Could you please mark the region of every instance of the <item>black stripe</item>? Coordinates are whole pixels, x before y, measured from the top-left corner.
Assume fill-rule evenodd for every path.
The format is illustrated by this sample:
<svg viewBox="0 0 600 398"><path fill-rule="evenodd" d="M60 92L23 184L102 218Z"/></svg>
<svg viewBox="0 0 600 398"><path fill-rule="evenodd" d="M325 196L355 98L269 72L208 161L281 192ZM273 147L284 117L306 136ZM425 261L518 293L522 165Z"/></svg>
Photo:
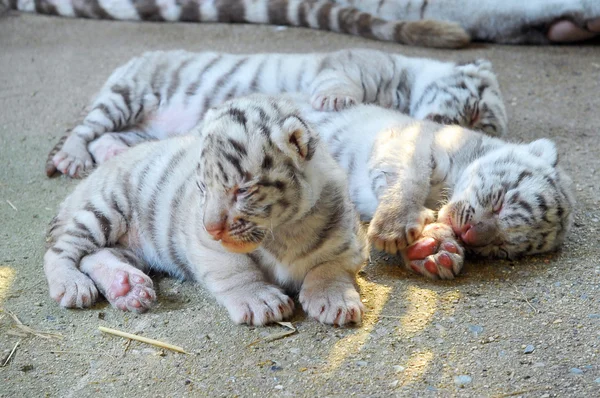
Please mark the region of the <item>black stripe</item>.
<svg viewBox="0 0 600 398"><path fill-rule="evenodd" d="M272 168L273 164L273 159L270 155L266 154L264 158L261 166L263 170L267 170Z"/></svg>
<svg viewBox="0 0 600 398"><path fill-rule="evenodd" d="M233 107L229 109L228 108L228 113L234 120L236 122L242 125L246 128L247 124L247 120L246 113L242 110L238 108Z"/></svg>
<svg viewBox="0 0 600 398"><path fill-rule="evenodd" d="M76 222L75 225L76 228L84 233L85 234L79 237L83 237L82 238L87 235L88 239L92 241L92 242L95 246L99 247L103 246L96 238L94 235L93 231L86 225L80 222Z"/></svg>
<svg viewBox="0 0 600 398"><path fill-rule="evenodd" d="M290 23L287 17L288 11L288 0L279 0L277 1L268 1L268 23L276 25L289 25Z"/></svg>
<svg viewBox="0 0 600 398"><path fill-rule="evenodd" d="M98 220L100 225L100 229L103 233L105 238L105 244L109 244L109 238L112 231L111 223L108 217L99 210L94 207L90 202L84 208L84 210L94 213L95 216Z"/></svg>
<svg viewBox="0 0 600 398"><path fill-rule="evenodd" d="M222 0L216 2L217 14L217 21L221 23L239 23L246 22L245 14L246 14L245 6L242 0Z"/></svg>
<svg viewBox="0 0 600 398"><path fill-rule="evenodd" d="M54 246L53 246L49 249L52 251L57 254L60 254L64 252L64 250L56 247Z"/></svg>
<svg viewBox="0 0 600 398"><path fill-rule="evenodd" d="M170 157L168 164L163 171L157 183L149 200L148 217L148 228L150 232L152 242L155 248L159 247L156 243L157 234L156 223L158 199L159 194L164 193L163 188L172 173L176 170L177 166L183 159L187 152L187 148L183 148Z"/></svg>
<svg viewBox="0 0 600 398"><path fill-rule="evenodd" d="M338 25L341 32L346 33L354 33L355 22L357 15L361 12L354 8L342 8L338 13Z"/></svg>
<svg viewBox="0 0 600 398"><path fill-rule="evenodd" d="M167 90L166 97L167 101L169 101L179 87L181 82L181 73L185 67L191 63L195 59L191 58L188 58L180 64L177 68L173 73L173 78Z"/></svg>
<svg viewBox="0 0 600 398"><path fill-rule="evenodd" d="M222 55L217 55L219 56L214 57L211 61L207 63L203 69L198 75L197 79L191 84L190 84L186 90L187 97L186 100L195 94L198 90L203 79L204 74L216 64L222 57ZM186 102L187 105L187 100Z"/></svg>
<svg viewBox="0 0 600 398"><path fill-rule="evenodd" d="M229 153L225 153L224 156L234 167L238 172L241 177L243 177L245 173L244 172L242 168L240 163L240 159Z"/></svg>
<svg viewBox="0 0 600 398"><path fill-rule="evenodd" d="M49 3L47 0L36 0L34 1L35 5L35 8L36 12L40 14L55 15L59 15L59 14L54 4ZM18 0L15 0L16 5Z"/></svg>
<svg viewBox="0 0 600 398"><path fill-rule="evenodd" d="M181 4L181 10L179 18L180 22L200 22L202 18L201 13L198 2L194 0L180 0L177 2Z"/></svg>
<svg viewBox="0 0 600 398"><path fill-rule="evenodd" d="M148 21L164 21L164 19L160 13L160 7L157 5L155 0L134 0L133 4L141 20Z"/></svg>
<svg viewBox="0 0 600 398"><path fill-rule="evenodd" d="M182 279L189 280L194 280L194 276L188 268L187 258L179 252L175 239L177 236L175 223L178 221L177 215L180 215L181 209L180 205L182 197L189 181L191 181L195 176L196 172L194 170L182 183L175 192L174 197L174 201L170 204L175 214L170 218L167 231L168 241L168 250L169 256L172 261L178 268L181 272Z"/></svg>
<svg viewBox="0 0 600 398"><path fill-rule="evenodd" d="M209 107L211 99L218 98L217 90L221 88L225 82L227 82L231 77L242 65L248 61L248 57L243 57L234 64L232 68L227 72L220 77L215 83L211 91L212 95L207 95L205 98L202 109L204 113Z"/></svg>
<svg viewBox="0 0 600 398"><path fill-rule="evenodd" d="M131 91L129 87L128 86L120 85L114 85L111 87L111 91L121 96L123 100L125 106L128 112L126 118L127 120L132 113L131 92Z"/></svg>
<svg viewBox="0 0 600 398"><path fill-rule="evenodd" d="M420 13L420 19L424 19L424 17L425 11L428 5L428 0L423 0L423 2L421 6Z"/></svg>
<svg viewBox="0 0 600 398"><path fill-rule="evenodd" d="M239 154L243 156L247 156L247 152L243 144L238 141L233 139L234 138L229 138L228 140L229 142L233 147L235 151Z"/></svg>
<svg viewBox="0 0 600 398"><path fill-rule="evenodd" d="M81 18L104 19L114 19L111 15L102 8L97 0L73 0L72 4L74 12L76 16Z"/></svg>
<svg viewBox="0 0 600 398"><path fill-rule="evenodd" d="M259 78L263 75L262 74L264 67L267 62L267 58L265 57L261 62L256 70L252 79L251 79L249 87L250 93L253 93L257 91Z"/></svg>
<svg viewBox="0 0 600 398"><path fill-rule="evenodd" d="M335 5L331 3L326 3L321 6L317 12L317 22L319 29L330 30L330 18L331 10Z"/></svg>

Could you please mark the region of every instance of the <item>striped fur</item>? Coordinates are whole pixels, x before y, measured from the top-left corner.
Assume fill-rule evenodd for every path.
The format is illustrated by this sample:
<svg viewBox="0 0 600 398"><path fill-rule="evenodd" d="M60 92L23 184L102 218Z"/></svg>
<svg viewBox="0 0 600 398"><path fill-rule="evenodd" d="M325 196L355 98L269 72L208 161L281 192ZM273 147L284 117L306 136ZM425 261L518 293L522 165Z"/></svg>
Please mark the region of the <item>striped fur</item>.
<svg viewBox="0 0 600 398"><path fill-rule="evenodd" d="M68 17L141 21L246 23L297 26L349 34L371 39L394 42L411 45L446 48L460 48L468 45L470 38L462 28L455 23L429 20L406 22L399 18L395 21L387 21L351 7L338 5L333 2L324 0L216 0L212 1L194 0L5 0L11 8L23 11Z"/></svg>
<svg viewBox="0 0 600 398"><path fill-rule="evenodd" d="M281 320L293 313L293 302L284 291L299 292L299 300L307 313L325 323L360 322L362 307L353 279L364 261L363 242L358 236L358 222L348 196L345 176L318 137L306 123L292 103L267 97L256 97L231 101L208 114L201 130L195 135L140 145L100 167L79 185L63 203L51 224L48 236L49 247L44 257L44 267L52 297L64 307L86 307L94 303L99 289L113 305L121 309L141 312L149 308L155 298L152 281L141 271L154 268L178 277L202 282L228 310L234 322L258 325Z"/></svg>
<svg viewBox="0 0 600 398"><path fill-rule="evenodd" d="M556 148L550 140L541 139L528 144L510 143L456 126L444 126L427 121L418 121L394 111L370 105L362 105L336 113L315 112L301 97L297 103L302 104L302 114L316 129L327 142L330 152L347 173L351 198L364 221L371 221L368 233L370 241L376 247L394 254L401 251L407 257L406 247L421 239L424 225L435 220L433 210L439 210L437 222L448 226L447 230L457 236L449 237L441 232L428 231L429 235L439 233L452 240L460 239L455 245L463 245L468 252L485 257L513 258L556 250L562 243L571 225L574 200L570 179L559 166ZM450 269L438 265L435 272L418 265L417 271L431 277L453 278L460 270L462 259L458 258ZM414 266L414 262L407 261L407 266Z"/></svg>
<svg viewBox="0 0 600 398"><path fill-rule="evenodd" d="M558 20L562 19L572 21L586 31L586 22L600 17L600 1L593 0L451 0L334 0L337 4L355 7L360 10L390 21L398 19L414 21L425 20L439 20L456 22L468 32L473 40L513 44L550 44L547 34L549 27Z"/></svg>
<svg viewBox="0 0 600 398"><path fill-rule="evenodd" d="M231 98L257 92L272 94L284 92L303 92L311 95L312 105L319 110L339 110L360 102L373 103L397 109L419 118L459 124L482 130L491 135L503 135L506 130L506 114L497 81L489 62L480 60L471 63L459 64L416 58L364 49L351 49L331 53L313 54L273 54L239 55L219 53L194 53L179 51L146 53L115 70L96 97L82 123L75 128L60 150L52 152L52 161L47 169L49 175L58 170L71 176L77 176L92 168L94 163L87 147L90 142L107 133L129 131L128 139L118 144L119 151L141 140L158 139L186 133L199 122L208 109ZM94 160L101 163L106 155ZM110 156L110 145L105 152Z"/></svg>

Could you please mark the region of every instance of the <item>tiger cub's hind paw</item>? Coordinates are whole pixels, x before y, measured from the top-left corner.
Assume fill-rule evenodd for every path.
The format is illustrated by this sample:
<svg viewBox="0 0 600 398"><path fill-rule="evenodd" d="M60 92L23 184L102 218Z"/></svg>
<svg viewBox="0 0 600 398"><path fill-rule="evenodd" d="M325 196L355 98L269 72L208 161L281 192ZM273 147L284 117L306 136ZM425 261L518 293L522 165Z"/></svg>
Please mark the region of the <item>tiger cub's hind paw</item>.
<svg viewBox="0 0 600 398"><path fill-rule="evenodd" d="M438 223L434 223L426 226L418 240L406 249L403 253L404 260L407 267L420 274L428 277L432 279L452 279L459 274L462 269L464 261L464 251L455 236L451 228L444 224Z"/></svg>

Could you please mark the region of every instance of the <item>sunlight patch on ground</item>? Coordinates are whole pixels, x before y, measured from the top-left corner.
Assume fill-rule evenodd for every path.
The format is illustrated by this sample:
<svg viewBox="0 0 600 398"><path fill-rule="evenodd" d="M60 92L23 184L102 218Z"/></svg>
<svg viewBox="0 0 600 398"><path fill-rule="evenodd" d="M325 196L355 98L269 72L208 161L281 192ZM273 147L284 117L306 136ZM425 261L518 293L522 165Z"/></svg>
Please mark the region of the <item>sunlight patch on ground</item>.
<svg viewBox="0 0 600 398"><path fill-rule="evenodd" d="M4 266L0 266L0 306L6 297L7 297L16 273L12 267Z"/></svg>
<svg viewBox="0 0 600 398"><path fill-rule="evenodd" d="M398 335L403 339L409 339L417 336L425 330L431 323L433 318L437 311L441 311L446 316L452 316L455 310L455 305L461 296L459 291L450 291L441 294L431 290L412 286L406 291L405 300L407 306L405 315L400 319L400 323L398 327ZM405 369L399 379L399 386L405 386L415 382L423 378L428 368L434 357L433 350L414 352L404 366Z"/></svg>
<svg viewBox="0 0 600 398"><path fill-rule="evenodd" d="M389 298L391 287L368 281L359 276L357 280L365 308L365 313L360 328L355 330L353 333L341 339L334 345L330 351L324 371L329 372L338 368L350 355L358 353L362 348L365 342L378 320L384 306Z"/></svg>
<svg viewBox="0 0 600 398"><path fill-rule="evenodd" d="M398 333L400 337L408 339L414 337L425 329L429 324L437 309L439 298L438 293L428 289L421 288L414 286L409 286L405 295L405 301L407 305L406 311L400 320L400 324L398 328Z"/></svg>
<svg viewBox="0 0 600 398"><path fill-rule="evenodd" d="M427 350L429 351L417 352L413 353L406 364L405 369L401 376L399 380L399 386L405 386L410 384L419 380L423 377L429 366L434 356L434 352Z"/></svg>

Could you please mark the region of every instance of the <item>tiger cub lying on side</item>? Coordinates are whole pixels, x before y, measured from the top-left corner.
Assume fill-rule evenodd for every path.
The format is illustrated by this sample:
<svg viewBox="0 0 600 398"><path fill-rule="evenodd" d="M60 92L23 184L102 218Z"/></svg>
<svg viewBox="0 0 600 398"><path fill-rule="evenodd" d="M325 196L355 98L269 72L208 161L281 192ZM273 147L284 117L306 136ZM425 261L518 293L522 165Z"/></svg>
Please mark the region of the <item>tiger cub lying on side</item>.
<svg viewBox="0 0 600 398"><path fill-rule="evenodd" d="M52 297L64 307L88 307L95 301L98 289L112 305L121 309L140 312L149 308L155 298L152 282L143 271L155 269L180 277L203 282L236 322L258 325L281 320L292 314L295 304L283 290L299 292L299 300L307 314L324 323L341 325L361 321L362 305L355 284L355 275L365 260L364 241L358 237L358 221L349 198L345 175L327 151L325 144L304 121L293 103L266 97L253 97L231 101L208 113L199 134L141 145L101 166L78 186L62 204L49 230L49 248L44 257L44 267Z"/></svg>
<svg viewBox="0 0 600 398"><path fill-rule="evenodd" d="M313 107L318 110L330 111L343 109L358 103L373 103L396 109L420 119L429 119L448 124L459 124L494 135L503 135L506 130L506 114L496 77L489 62L480 60L465 64L460 64L408 57L365 49L352 49L320 54L274 54L238 55L219 53L193 53L182 51L152 52L133 59L113 72L91 105L89 113L67 138L63 137L51 154L46 167L48 176L54 174L57 169L64 174L79 176L93 167L94 161L86 148L90 142L107 133L127 131L131 134L120 136L124 143L133 145L142 140L161 139L189 132L202 118L208 109L231 98L257 92L271 94L286 92L302 92L310 95Z"/></svg>
<svg viewBox="0 0 600 398"><path fill-rule="evenodd" d="M321 135L333 156L346 171L352 200L364 221L369 221L368 238L376 248L394 254L401 253L408 267L427 277L449 279L460 273L465 251L485 257L512 258L555 250L561 245L571 225L574 200L570 180L558 164L558 155L555 145L549 139L540 139L528 144L510 143L456 126L444 126L428 121L417 121L398 112L371 105L359 105L351 109L333 113L315 112L305 100L295 98L302 108L302 115ZM439 210L436 223L431 224L436 218L433 210Z"/></svg>

